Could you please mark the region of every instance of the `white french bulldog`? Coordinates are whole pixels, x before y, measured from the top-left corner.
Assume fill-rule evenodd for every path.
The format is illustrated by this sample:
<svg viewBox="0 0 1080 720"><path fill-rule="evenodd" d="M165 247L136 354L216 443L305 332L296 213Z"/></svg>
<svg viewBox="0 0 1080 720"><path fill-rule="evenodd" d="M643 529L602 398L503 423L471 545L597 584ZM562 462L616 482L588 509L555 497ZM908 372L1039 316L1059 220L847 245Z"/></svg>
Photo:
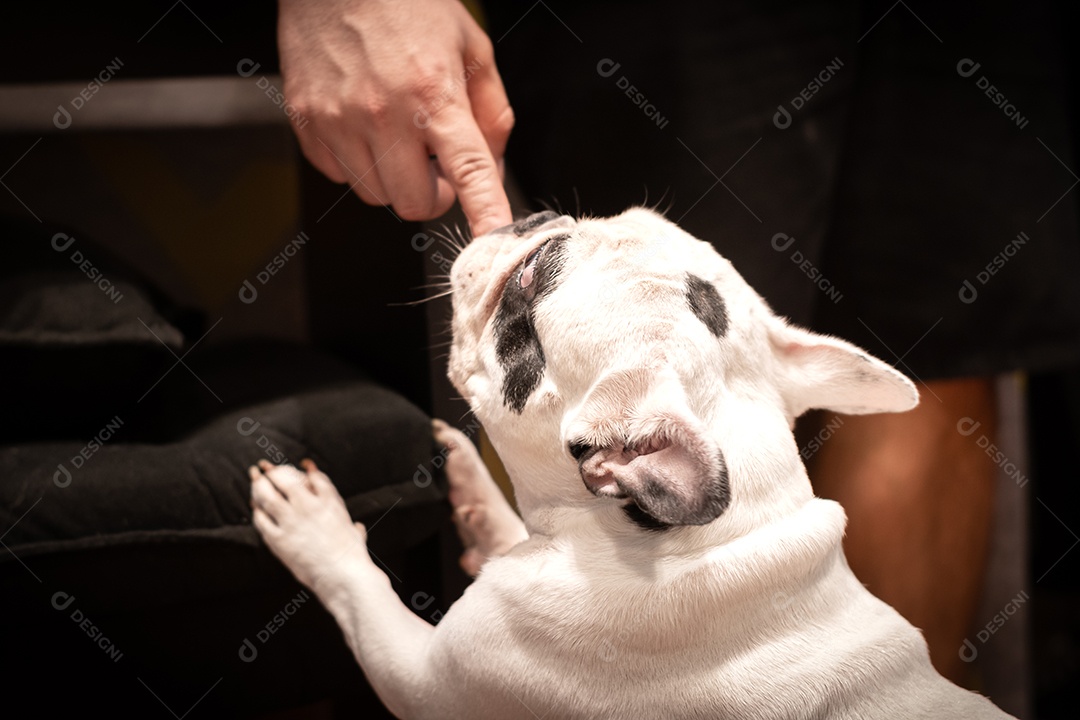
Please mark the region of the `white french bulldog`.
<svg viewBox="0 0 1080 720"><path fill-rule="evenodd" d="M366 551L363 527L353 525L332 483L313 466L252 468L253 521L272 550L335 616L364 672L387 707L400 718L663 718L1008 718L985 698L954 686L933 670L921 633L865 589L848 568L841 546L846 517L838 503L814 497L791 431L796 417L812 407L851 413L897 412L912 408L919 398L910 380L848 343L795 328L777 316L718 252L647 209L632 209L614 218L577 220L546 211L475 240L459 255L450 273L454 311L450 377L482 422L509 471L523 521L510 509L464 435L436 421L435 436L450 448L447 466L456 518L468 549L461 562L478 577L437 626L428 625L402 604Z"/></svg>

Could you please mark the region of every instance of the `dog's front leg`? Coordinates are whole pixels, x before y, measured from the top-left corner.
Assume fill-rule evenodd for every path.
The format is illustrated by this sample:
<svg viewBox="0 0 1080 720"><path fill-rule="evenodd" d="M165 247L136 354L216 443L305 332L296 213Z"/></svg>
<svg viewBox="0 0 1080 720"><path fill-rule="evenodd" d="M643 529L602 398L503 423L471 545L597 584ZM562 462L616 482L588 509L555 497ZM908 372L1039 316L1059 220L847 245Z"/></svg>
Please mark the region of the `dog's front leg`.
<svg viewBox="0 0 1080 720"><path fill-rule="evenodd" d="M449 498L454 508L453 518L465 550L459 563L466 572L475 577L488 560L505 554L516 545L529 537L521 519L511 507L490 474L472 442L460 431L440 420L433 420L434 437L447 451L446 472L450 487Z"/></svg>
<svg viewBox="0 0 1080 720"><path fill-rule="evenodd" d="M306 459L303 471L290 466L275 466L265 461L251 468L253 523L271 550L303 584L312 589L339 624L356 659L383 703L400 719L415 715L411 704L424 694L425 672L433 627L410 611L395 594L385 573L372 562L366 546L366 532L361 524L352 522L343 500L327 476Z"/></svg>

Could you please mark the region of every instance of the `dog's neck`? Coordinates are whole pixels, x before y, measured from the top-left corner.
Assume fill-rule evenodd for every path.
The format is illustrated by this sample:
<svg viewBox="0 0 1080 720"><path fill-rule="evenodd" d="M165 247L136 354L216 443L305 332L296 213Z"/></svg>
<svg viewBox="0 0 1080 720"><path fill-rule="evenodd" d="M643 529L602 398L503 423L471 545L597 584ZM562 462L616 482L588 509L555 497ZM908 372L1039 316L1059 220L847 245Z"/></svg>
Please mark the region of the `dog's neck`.
<svg viewBox="0 0 1080 720"><path fill-rule="evenodd" d="M801 503L788 503L783 511L764 515L737 509L705 526L678 527L652 532L629 524L617 504L569 503L525 511L532 537L522 548L538 544L564 559L551 565L552 578L568 578L567 592L581 592L573 578L602 578L605 591L633 597L654 592L650 588L691 588L698 613L721 618L737 612L745 623L701 621L710 625L709 638L719 633L739 645L738 633L771 624L770 616L821 607L823 587L843 588L833 599L841 605L862 590L843 558L842 540L846 521L843 509L836 503L807 495ZM660 621L643 624L662 639L667 632ZM800 480L808 483L803 471Z"/></svg>

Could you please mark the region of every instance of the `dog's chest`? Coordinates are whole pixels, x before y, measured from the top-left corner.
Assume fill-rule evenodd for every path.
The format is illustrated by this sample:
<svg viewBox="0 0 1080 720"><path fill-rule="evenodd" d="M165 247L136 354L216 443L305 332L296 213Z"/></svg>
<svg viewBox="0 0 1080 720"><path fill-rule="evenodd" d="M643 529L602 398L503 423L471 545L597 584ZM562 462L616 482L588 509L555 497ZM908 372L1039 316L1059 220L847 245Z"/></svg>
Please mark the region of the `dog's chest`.
<svg viewBox="0 0 1080 720"><path fill-rule="evenodd" d="M710 717L746 717L770 705L758 679L763 672L774 672L777 659L761 642L761 608L752 605L724 607L723 593L705 591L703 574L669 577L663 582L617 573L596 572L603 563L583 564L570 553L550 553L541 558L505 558L493 562L440 623L440 670L447 675L439 684L468 704L482 695L490 705L490 717L619 717L652 718L693 717L706 710ZM788 680L793 687L803 681L793 674ZM483 717L470 708L468 717Z"/></svg>

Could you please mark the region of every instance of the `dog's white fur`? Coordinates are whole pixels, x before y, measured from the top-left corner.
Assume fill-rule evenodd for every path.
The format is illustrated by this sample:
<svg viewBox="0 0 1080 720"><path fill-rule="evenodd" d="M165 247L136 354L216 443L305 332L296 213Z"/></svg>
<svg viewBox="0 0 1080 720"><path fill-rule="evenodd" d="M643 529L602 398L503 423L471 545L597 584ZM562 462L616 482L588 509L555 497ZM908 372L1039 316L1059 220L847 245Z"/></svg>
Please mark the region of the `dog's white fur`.
<svg viewBox="0 0 1080 720"><path fill-rule="evenodd" d="M489 560L475 582L434 629L416 618L394 595L384 574L361 552L338 552L351 527L318 473L307 474L314 492L303 493L303 475L280 468L253 473L256 524L273 549L334 613L368 678L395 715L413 718L1007 718L984 697L957 688L933 671L921 633L857 582L840 547L846 518L839 504L814 497L791 432L796 417L811 407L854 413L901 411L916 405L918 392L904 376L848 343L795 328L776 316L718 252L647 209L634 209L612 219L557 220L522 238L506 232L479 237L463 251L451 270L454 309L450 377L478 415L509 471L528 537L503 556ZM673 444L708 448L726 461L731 503L709 523L645 531L625 515L626 493L591 493L568 444L623 448L660 436ZM543 376L519 413L506 405L503 392L505 373L495 351L493 320L505 282L518 282L525 257L552 235L569 233L556 286L537 301L532 314L545 357ZM685 293L688 272L714 285L727 308L727 332L717 338L689 308ZM471 447L450 455L469 482L485 482ZM514 535L513 520L493 532Z"/></svg>

